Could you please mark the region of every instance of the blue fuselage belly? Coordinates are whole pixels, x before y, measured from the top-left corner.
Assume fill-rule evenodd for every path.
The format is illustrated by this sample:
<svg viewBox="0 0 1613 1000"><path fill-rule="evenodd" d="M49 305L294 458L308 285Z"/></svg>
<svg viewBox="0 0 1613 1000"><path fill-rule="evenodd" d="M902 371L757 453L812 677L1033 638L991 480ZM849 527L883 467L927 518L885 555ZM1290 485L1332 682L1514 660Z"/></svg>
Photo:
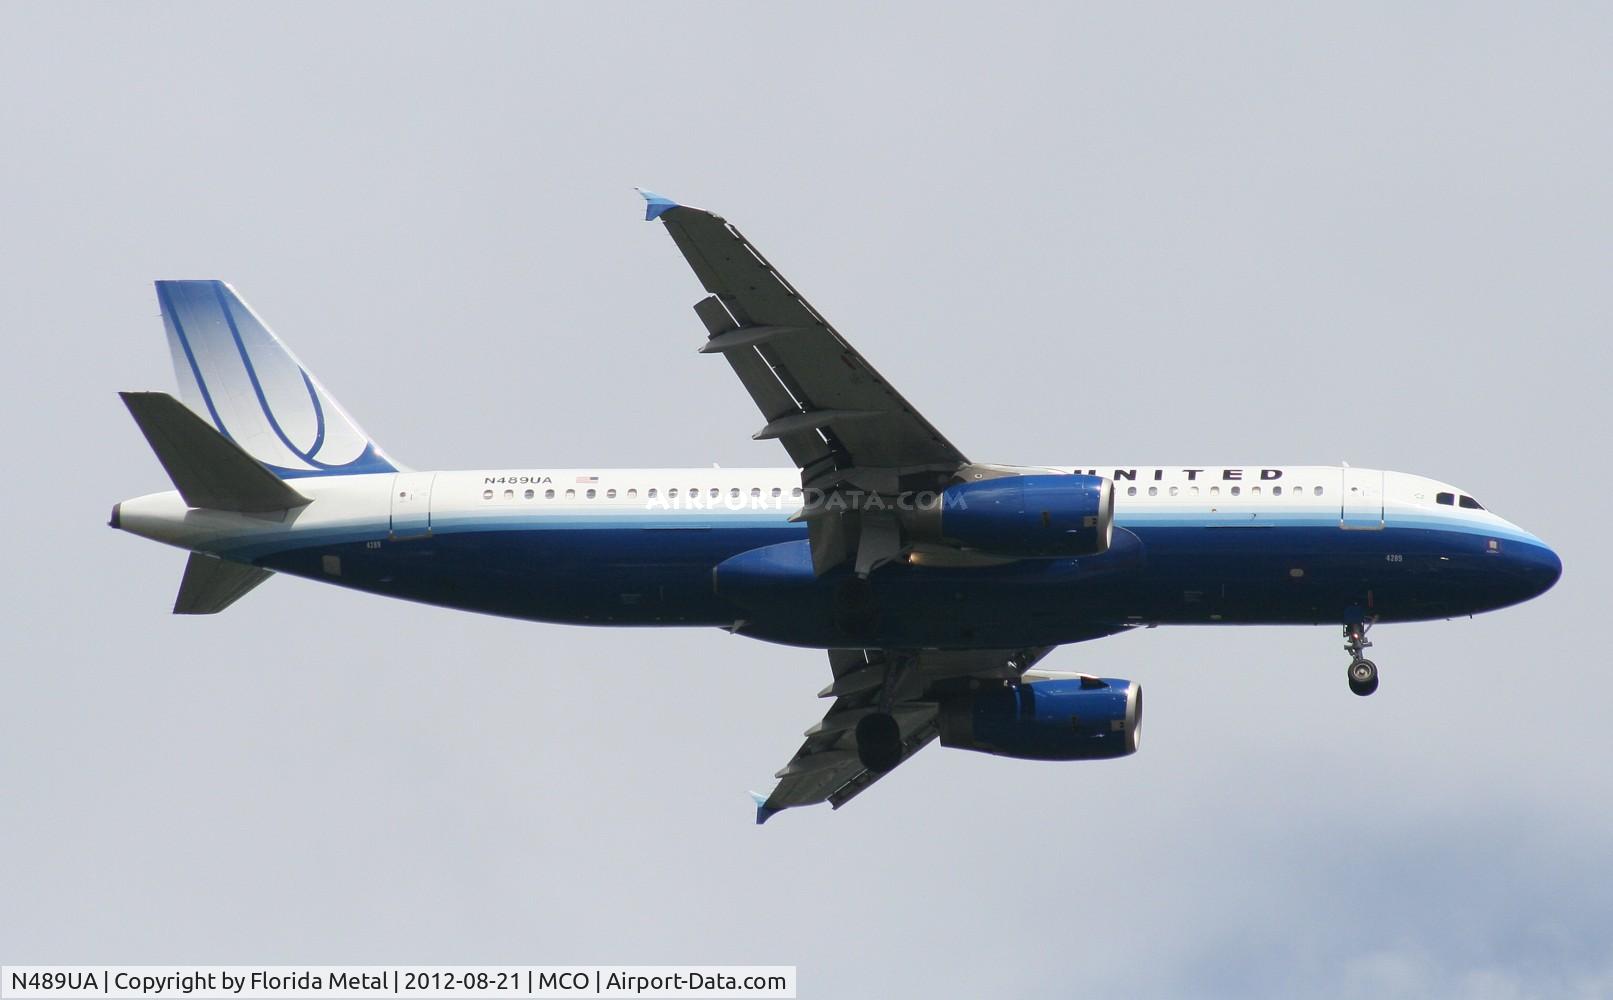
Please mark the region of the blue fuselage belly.
<svg viewBox="0 0 1613 1000"><path fill-rule="evenodd" d="M1356 620L1407 621L1461 616L1517 603L1548 587L1559 567L1550 551L1529 542L1457 530L1393 526L1371 531L1344 530L1336 525L1127 524L1141 542L1141 559L1041 559L967 569L889 565L872 578L880 607L876 634L854 639L886 645L1013 647L1079 641L1135 624L1317 624ZM524 619L581 624L741 626L745 635L810 647L853 644L834 622L833 590L842 571L774 599L747 602L717 591L713 570L730 557L765 546L805 540L805 528L776 521L727 526L715 520L698 526L468 526L412 540L329 539L316 547L257 554L255 561L269 568L403 599Z"/></svg>

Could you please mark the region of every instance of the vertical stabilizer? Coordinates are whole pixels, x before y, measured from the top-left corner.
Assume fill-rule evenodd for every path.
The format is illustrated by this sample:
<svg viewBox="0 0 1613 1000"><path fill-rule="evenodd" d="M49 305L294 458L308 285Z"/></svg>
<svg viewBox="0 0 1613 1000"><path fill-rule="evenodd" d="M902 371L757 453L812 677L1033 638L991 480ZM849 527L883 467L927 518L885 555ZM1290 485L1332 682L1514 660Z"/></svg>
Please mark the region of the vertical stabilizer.
<svg viewBox="0 0 1613 1000"><path fill-rule="evenodd" d="M281 478L397 471L397 467L310 374L226 282L213 280L159 281L155 282L183 403Z"/></svg>

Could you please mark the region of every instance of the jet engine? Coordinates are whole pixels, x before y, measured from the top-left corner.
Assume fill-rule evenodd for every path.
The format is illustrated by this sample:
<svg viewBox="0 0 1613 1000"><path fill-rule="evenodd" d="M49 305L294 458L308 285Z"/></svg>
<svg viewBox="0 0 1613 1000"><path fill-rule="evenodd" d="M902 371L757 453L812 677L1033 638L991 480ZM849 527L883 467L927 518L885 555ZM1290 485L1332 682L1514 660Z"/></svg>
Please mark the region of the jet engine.
<svg viewBox="0 0 1613 1000"><path fill-rule="evenodd" d="M1113 525L1113 483L1097 476L1051 474L1010 476L954 485L941 493L934 504L913 513L908 526L914 540L948 543L993 554L1016 557L1077 557L1101 554L1109 548Z"/></svg>
<svg viewBox="0 0 1613 1000"><path fill-rule="evenodd" d="M941 745L1021 759L1054 760L1108 759L1130 755L1138 750L1142 712L1141 686L1129 680L1085 677L1034 681L1012 686L986 689L943 702L938 719Z"/></svg>

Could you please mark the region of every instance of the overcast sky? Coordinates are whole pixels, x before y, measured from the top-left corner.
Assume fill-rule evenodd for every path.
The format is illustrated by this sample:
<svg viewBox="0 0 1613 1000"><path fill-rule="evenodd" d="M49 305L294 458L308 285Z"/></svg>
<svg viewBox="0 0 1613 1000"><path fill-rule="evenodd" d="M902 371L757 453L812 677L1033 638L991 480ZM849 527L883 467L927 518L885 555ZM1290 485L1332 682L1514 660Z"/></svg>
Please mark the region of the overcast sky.
<svg viewBox="0 0 1613 1000"><path fill-rule="evenodd" d="M11 552L0 646L0 961L40 963L758 963L798 965L801 996L1604 997L1613 993L1613 674L1607 669L1609 370L1613 252L1613 22L1604 5L1295 6L1172 6L672 5L87 6L0 4L0 301ZM1015 463L1339 463L1413 471L1455 483L1559 549L1566 575L1544 599L1477 619L1377 629L1378 695L1351 697L1337 628L1157 629L1057 651L1047 666L1139 679L1150 697L1143 750L1126 761L1044 765L931 748L843 810L796 810L756 829L747 788L765 789L822 709L825 657L705 631L595 631L474 617L278 578L213 619L168 615L184 555L105 528L112 502L169 486L114 392L173 388L152 278L227 278L392 455L417 468L786 464L726 365L699 354L698 285L660 226L644 225L636 184L725 214L957 445L976 460Z"/></svg>

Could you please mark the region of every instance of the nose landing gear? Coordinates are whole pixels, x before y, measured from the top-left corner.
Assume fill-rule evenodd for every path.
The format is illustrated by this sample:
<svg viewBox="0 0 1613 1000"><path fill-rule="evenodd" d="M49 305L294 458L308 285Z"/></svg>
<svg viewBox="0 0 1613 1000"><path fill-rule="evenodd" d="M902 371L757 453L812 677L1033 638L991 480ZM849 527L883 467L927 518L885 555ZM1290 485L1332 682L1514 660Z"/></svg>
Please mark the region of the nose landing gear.
<svg viewBox="0 0 1613 1000"><path fill-rule="evenodd" d="M1378 669L1372 661L1362 657L1363 650L1374 645L1365 636L1374 622L1368 621L1348 624L1343 627L1346 651L1350 653L1352 659L1348 669L1348 681L1351 692L1358 696L1369 696L1377 690L1379 682Z"/></svg>

